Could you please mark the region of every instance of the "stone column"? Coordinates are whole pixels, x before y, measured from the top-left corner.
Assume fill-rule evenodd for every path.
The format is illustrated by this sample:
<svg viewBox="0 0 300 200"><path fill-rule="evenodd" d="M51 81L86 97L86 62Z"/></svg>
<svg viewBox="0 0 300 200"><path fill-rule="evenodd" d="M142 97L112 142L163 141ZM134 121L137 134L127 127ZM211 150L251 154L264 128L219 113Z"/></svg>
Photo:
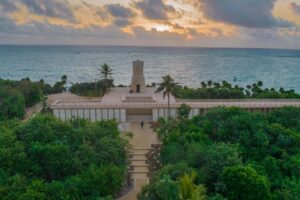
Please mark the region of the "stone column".
<svg viewBox="0 0 300 200"><path fill-rule="evenodd" d="M141 93L145 91L145 86L144 69L144 62L139 60L133 62L133 72L131 84L131 92L134 93Z"/></svg>

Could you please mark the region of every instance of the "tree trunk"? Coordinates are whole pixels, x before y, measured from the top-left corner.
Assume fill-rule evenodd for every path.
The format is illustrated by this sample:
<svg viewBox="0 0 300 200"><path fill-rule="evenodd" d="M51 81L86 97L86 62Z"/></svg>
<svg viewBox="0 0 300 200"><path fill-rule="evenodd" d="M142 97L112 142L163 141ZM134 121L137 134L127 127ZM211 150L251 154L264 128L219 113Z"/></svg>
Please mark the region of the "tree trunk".
<svg viewBox="0 0 300 200"><path fill-rule="evenodd" d="M109 77L105 76L105 94L107 93L108 83L107 85L108 79L108 78Z"/></svg>
<svg viewBox="0 0 300 200"><path fill-rule="evenodd" d="M169 93L167 94L168 100L168 119L170 119L170 94Z"/></svg>

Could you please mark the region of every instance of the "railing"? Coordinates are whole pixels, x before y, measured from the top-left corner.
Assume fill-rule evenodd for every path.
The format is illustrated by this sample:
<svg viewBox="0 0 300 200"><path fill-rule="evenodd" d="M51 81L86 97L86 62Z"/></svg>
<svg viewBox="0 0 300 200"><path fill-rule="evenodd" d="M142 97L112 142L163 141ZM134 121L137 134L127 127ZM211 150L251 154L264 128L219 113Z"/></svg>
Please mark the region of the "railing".
<svg viewBox="0 0 300 200"><path fill-rule="evenodd" d="M262 100L229 100L219 100L218 101L214 100L210 101L210 100L195 102L178 102L170 104L170 108L177 108L184 103L188 105L193 108L209 108L222 106L225 107L230 107L253 108L275 108L287 106L291 106L300 107L300 100L276 100L272 99L270 100L266 99ZM124 109L132 108L139 109L152 109L167 108L169 104L165 103L141 102L123 102L112 104L104 103L100 101L78 100L79 101L59 100L49 106L53 109L67 109L76 108L80 109L89 108L98 108L109 109L107 108Z"/></svg>

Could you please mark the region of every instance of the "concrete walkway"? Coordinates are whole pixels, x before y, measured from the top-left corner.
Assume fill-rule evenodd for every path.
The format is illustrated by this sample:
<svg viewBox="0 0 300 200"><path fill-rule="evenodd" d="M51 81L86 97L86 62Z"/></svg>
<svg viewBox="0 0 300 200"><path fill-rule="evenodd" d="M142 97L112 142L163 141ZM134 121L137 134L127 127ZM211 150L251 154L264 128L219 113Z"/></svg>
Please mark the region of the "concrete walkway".
<svg viewBox="0 0 300 200"><path fill-rule="evenodd" d="M149 173L148 165L146 155L151 148L151 144L158 144L159 141L156 135L150 127L149 128L150 124L146 123L145 124L143 129L141 128L139 123L130 123L128 127L128 131L130 131L133 135L133 136L130 142L132 146L132 152L130 152L130 160L132 169L131 171L133 180L133 190L118 200L137 200L137 195L142 189L142 187L149 183L148 173Z"/></svg>

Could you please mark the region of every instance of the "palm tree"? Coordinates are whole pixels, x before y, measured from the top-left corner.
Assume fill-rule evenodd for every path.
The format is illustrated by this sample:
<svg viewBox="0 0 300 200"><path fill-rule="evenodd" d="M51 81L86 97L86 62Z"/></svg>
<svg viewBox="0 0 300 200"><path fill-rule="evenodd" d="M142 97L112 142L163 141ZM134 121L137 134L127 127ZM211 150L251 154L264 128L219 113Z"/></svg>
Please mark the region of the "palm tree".
<svg viewBox="0 0 300 200"><path fill-rule="evenodd" d="M197 175L194 171L189 175L190 174L185 174L184 176L179 179L179 191L180 199L185 200L187 199L192 200L205 200L206 198L206 188L202 185L195 185L194 183Z"/></svg>
<svg viewBox="0 0 300 200"><path fill-rule="evenodd" d="M167 97L168 99L168 117L170 117L170 95L174 95L175 97L176 92L179 87L178 83L175 82L173 78L169 75L162 77L163 82L162 80L161 84L160 82L156 91L156 93L158 93L163 92L163 98Z"/></svg>
<svg viewBox="0 0 300 200"><path fill-rule="evenodd" d="M104 63L103 66L102 64L100 69L98 69L100 72L100 76L103 81L104 79L105 89L104 87L104 92L106 93L108 89L108 83L109 79L113 78L111 77L112 75L112 70L108 64Z"/></svg>
<svg viewBox="0 0 300 200"><path fill-rule="evenodd" d="M207 84L206 83L202 81L201 83L201 87L204 88L208 87L207 86Z"/></svg>
<svg viewBox="0 0 300 200"><path fill-rule="evenodd" d="M213 83L210 79L207 83L208 87L210 87L214 84Z"/></svg>

